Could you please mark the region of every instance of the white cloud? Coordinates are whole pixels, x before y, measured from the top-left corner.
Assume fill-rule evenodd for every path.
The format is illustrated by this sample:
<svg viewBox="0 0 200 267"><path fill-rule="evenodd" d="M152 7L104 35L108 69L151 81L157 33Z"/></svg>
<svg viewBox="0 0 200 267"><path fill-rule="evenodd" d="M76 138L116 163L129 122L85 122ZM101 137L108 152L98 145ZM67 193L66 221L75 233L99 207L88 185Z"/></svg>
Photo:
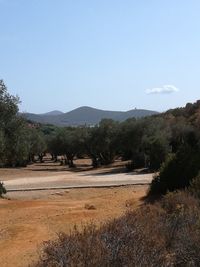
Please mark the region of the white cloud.
<svg viewBox="0 0 200 267"><path fill-rule="evenodd" d="M146 92L148 94L170 94L176 92L180 91L179 90L176 86L172 85L164 85L164 86L157 88L147 89Z"/></svg>

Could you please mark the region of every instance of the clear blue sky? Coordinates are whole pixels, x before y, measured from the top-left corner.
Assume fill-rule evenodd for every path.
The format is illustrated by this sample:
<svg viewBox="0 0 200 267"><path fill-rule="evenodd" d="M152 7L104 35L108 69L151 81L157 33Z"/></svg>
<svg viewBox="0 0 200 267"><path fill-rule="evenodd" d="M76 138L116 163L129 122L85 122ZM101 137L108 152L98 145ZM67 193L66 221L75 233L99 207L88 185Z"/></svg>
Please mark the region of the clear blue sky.
<svg viewBox="0 0 200 267"><path fill-rule="evenodd" d="M181 106L188 102L192 102L200 98L200 0L188 0L75 0L0 0L0 78L4 80L10 93L19 95L22 102L20 109L26 111L40 113L56 109L67 111L83 105L112 110L128 110L135 107L162 111L172 107Z"/></svg>

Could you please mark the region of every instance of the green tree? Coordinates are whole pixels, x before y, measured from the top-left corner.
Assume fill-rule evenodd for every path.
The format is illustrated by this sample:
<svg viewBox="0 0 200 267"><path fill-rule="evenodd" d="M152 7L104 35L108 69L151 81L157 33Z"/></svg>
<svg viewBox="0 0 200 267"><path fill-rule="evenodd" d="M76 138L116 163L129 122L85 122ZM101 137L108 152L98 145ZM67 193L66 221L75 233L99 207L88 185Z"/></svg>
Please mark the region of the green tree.
<svg viewBox="0 0 200 267"><path fill-rule="evenodd" d="M88 156L91 157L93 166L97 167L100 165L107 165L113 162L114 159L116 155L116 143L117 139L118 123L112 120L108 119L105 119L100 122L99 126L89 129L85 140L85 144Z"/></svg>
<svg viewBox="0 0 200 267"><path fill-rule="evenodd" d="M7 124L5 131L5 150L4 157L5 155L4 161L7 166L13 166L11 167L21 166L25 166L28 162L28 155L29 151L28 142L27 130L27 125L21 117L15 116Z"/></svg>
<svg viewBox="0 0 200 267"><path fill-rule="evenodd" d="M0 125L2 130L2 128L4 129L11 119L16 116L16 115L18 111L19 98L11 95L8 93L7 88L4 83L3 80L0 80Z"/></svg>
<svg viewBox="0 0 200 267"><path fill-rule="evenodd" d="M30 162L34 162L35 160L35 156L39 156L38 157L41 163L43 160L43 158L47 149L47 147L45 137L43 133L37 129L33 128L29 128L28 131L29 138L28 142L29 148L29 160Z"/></svg>
<svg viewBox="0 0 200 267"><path fill-rule="evenodd" d="M26 164L27 158L28 153L26 143L27 139L25 135L26 126L24 120L18 116L18 110L19 98L9 94L5 85L1 79L0 81L0 160L1 165L18 166Z"/></svg>

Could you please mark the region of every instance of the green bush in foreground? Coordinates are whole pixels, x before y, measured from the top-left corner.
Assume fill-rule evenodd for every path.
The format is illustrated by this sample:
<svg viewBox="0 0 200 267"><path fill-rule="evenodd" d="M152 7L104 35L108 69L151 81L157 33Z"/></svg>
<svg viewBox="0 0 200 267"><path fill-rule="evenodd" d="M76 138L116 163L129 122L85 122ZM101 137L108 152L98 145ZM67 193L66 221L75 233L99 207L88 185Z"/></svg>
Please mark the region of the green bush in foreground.
<svg viewBox="0 0 200 267"><path fill-rule="evenodd" d="M7 192L5 187L4 186L3 182L0 182L0 197L2 197L4 193L5 195Z"/></svg>
<svg viewBox="0 0 200 267"><path fill-rule="evenodd" d="M151 267L164 266L162 267L185 266L200 266L200 232L199 227L200 215L199 202L194 198L185 192L169 193L161 202L153 205L146 205L119 218L104 224L99 229L94 225L87 225L80 232L76 229L69 234L60 233L57 240L44 243L40 261L33 266L40 267L50 267L54 266L59 267L76 266L83 267L119 267L123 266L132 267L141 267L146 266Z"/></svg>
<svg viewBox="0 0 200 267"><path fill-rule="evenodd" d="M173 191L185 188L189 186L193 178L196 177L200 169L200 153L198 149L185 145L175 154L170 156L162 165L159 174L155 176L150 186L149 195L156 195L165 194L169 191Z"/></svg>

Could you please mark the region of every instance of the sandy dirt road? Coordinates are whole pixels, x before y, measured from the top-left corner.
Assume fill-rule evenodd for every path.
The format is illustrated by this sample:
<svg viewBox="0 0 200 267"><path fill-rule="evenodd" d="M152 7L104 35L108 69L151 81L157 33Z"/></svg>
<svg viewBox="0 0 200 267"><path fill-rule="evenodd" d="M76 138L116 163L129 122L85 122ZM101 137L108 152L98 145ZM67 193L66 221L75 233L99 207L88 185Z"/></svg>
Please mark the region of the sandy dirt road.
<svg viewBox="0 0 200 267"><path fill-rule="evenodd" d="M149 184L152 179L152 174L135 174L125 173L111 174L88 172L84 173L58 172L55 176L38 177L40 176L30 177L16 178L4 181L3 181L8 191L11 190L39 189L46 188L69 188L90 187L116 186L126 185Z"/></svg>
<svg viewBox="0 0 200 267"><path fill-rule="evenodd" d="M70 170L65 166L60 166L59 163L47 162L43 164L36 164L30 165L26 168L4 169L0 169L0 181L3 181L8 191L11 190L22 190L29 189L52 188L61 189L85 187L92 187L115 186L135 184L148 184L152 181L153 174L145 173L126 173L124 167L124 163L120 162L116 164L106 168L92 169L89 161L87 160L77 160L76 163L78 168L74 170Z"/></svg>

